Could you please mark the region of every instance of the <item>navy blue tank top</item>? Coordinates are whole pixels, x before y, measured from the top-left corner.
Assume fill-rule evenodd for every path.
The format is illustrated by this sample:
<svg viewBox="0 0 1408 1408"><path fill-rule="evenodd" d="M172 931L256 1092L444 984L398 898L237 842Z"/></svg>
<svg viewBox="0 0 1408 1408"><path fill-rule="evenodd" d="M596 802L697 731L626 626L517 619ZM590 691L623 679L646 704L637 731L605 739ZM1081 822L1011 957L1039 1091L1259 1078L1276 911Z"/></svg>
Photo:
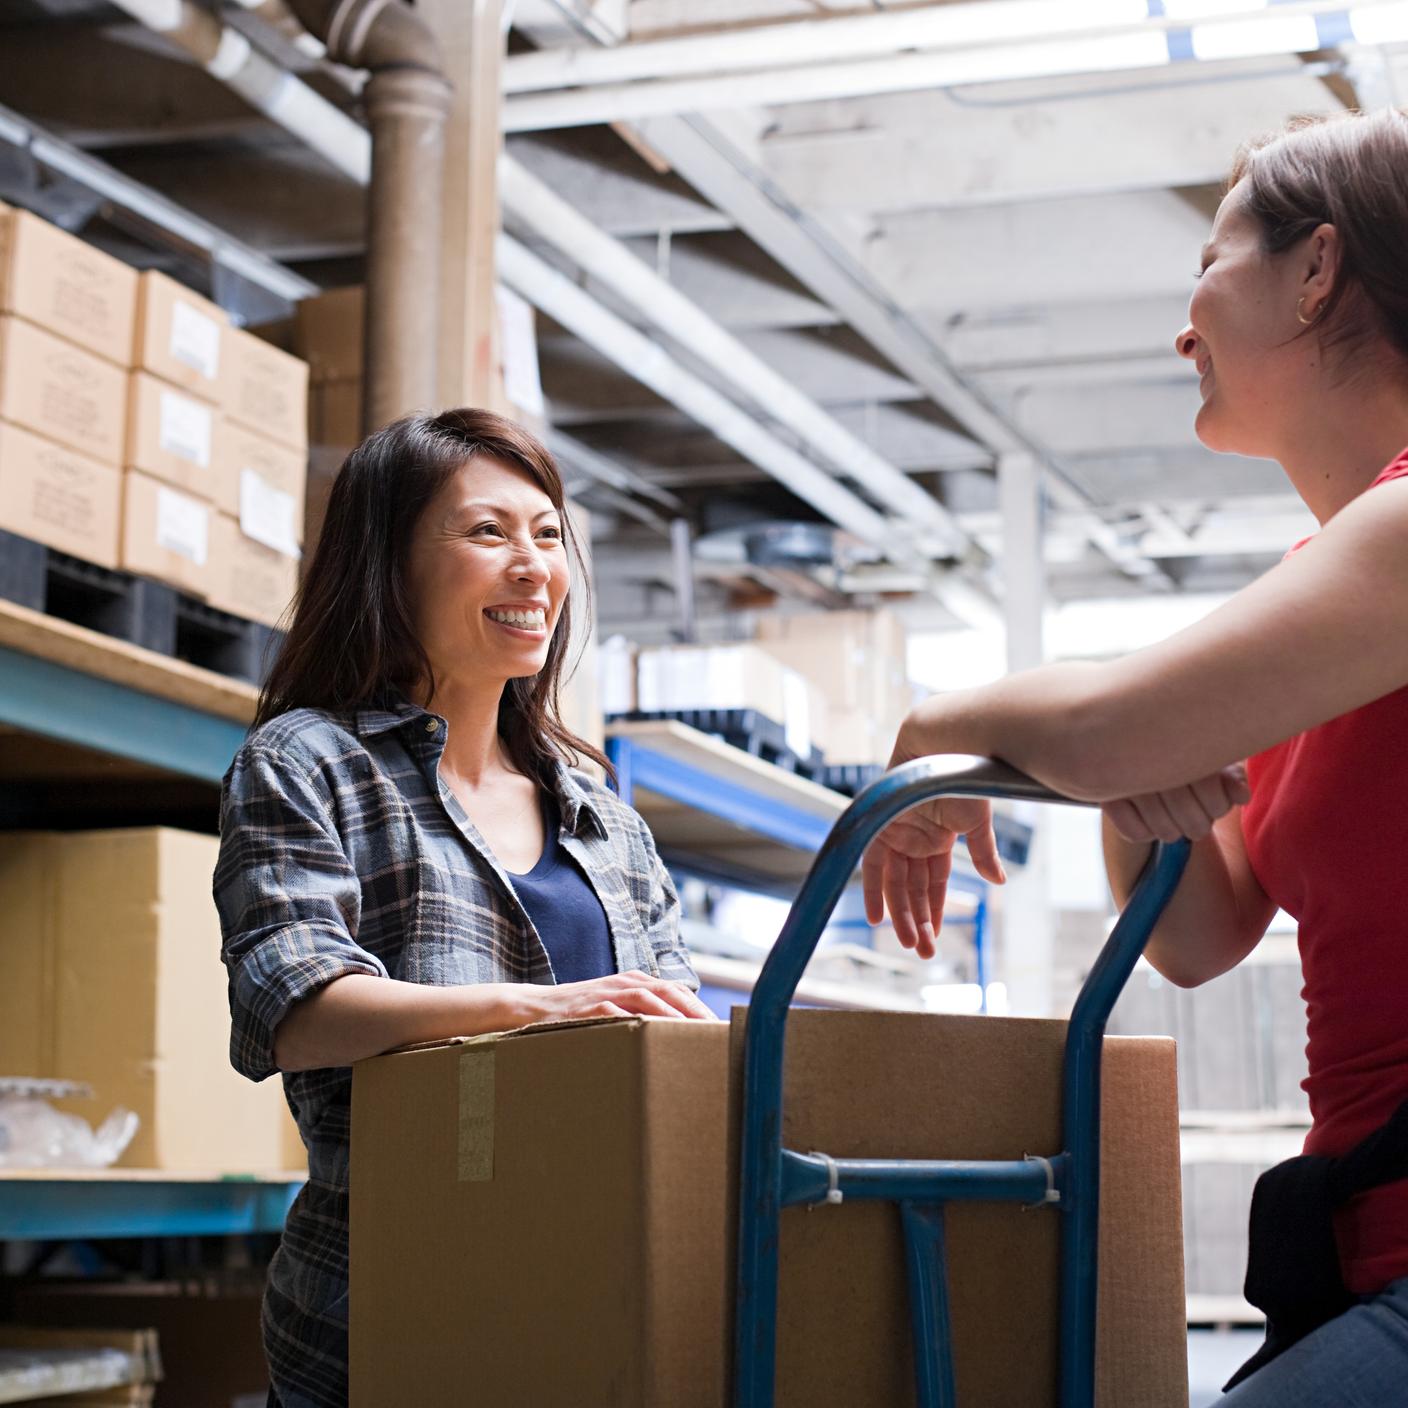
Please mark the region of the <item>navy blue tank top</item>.
<svg viewBox="0 0 1408 1408"><path fill-rule="evenodd" d="M615 973L616 967L607 919L599 899L574 859L561 847L558 837L560 823L556 801L548 797L544 804L545 845L540 859L527 875L508 873L514 890L532 921L548 953L554 975L559 983L582 981Z"/></svg>

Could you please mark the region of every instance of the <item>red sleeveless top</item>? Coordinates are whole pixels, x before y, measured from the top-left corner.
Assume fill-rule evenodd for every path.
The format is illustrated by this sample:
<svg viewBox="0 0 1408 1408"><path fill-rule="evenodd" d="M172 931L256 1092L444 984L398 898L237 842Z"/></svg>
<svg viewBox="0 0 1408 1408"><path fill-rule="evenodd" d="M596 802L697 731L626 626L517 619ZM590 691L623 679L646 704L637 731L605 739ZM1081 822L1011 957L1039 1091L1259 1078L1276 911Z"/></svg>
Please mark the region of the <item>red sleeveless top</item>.
<svg viewBox="0 0 1408 1408"><path fill-rule="evenodd" d="M1304 1150L1313 1154L1340 1154L1381 1125L1408 1095L1408 693L1408 686L1271 748L1248 761L1252 796L1241 817L1251 867L1268 896L1298 921L1307 1018L1308 1093L1313 1122ZM1408 1272L1408 1179L1359 1195L1336 1214L1336 1232L1346 1284L1356 1294L1372 1294ZM1408 475L1408 449L1379 475L1372 487Z"/></svg>

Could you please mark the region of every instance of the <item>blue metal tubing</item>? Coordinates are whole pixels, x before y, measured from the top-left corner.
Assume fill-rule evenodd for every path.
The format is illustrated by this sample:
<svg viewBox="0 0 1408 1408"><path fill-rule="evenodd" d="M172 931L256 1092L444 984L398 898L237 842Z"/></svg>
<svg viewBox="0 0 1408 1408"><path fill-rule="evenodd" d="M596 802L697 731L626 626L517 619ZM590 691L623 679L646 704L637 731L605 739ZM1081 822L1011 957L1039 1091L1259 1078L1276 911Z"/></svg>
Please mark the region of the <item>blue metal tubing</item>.
<svg viewBox="0 0 1408 1408"><path fill-rule="evenodd" d="M736 1319L735 1408L772 1408L774 1392L779 1229L782 1200L782 1082L786 1016L796 987L834 907L869 842L894 818L917 804L942 796L984 796L1060 802L1069 801L1003 764L980 758L943 757L917 760L875 780L847 808L822 847L753 990L745 1038ZM1155 846L1151 864L1075 1006L1063 1082L1066 1104L1063 1119L1071 1158L1066 1185L1081 1179L1082 1189L1062 1191L1086 1212L1077 1239L1063 1238L1062 1300L1068 1281L1088 1290L1087 1309L1062 1313L1062 1408L1091 1408L1093 1392L1078 1398L1093 1363L1094 1230L1098 1219L1098 1047L1108 1013L1185 865L1189 845ZM1084 1258L1089 1260L1085 1271L1064 1264ZM1067 1376L1066 1360L1074 1360L1074 1372Z"/></svg>
<svg viewBox="0 0 1408 1408"><path fill-rule="evenodd" d="M901 1206L915 1363L917 1408L955 1408L956 1397L949 1304L943 1208L904 1201Z"/></svg>
<svg viewBox="0 0 1408 1408"><path fill-rule="evenodd" d="M833 1185L846 1199L928 1202L959 1201L1013 1201L1029 1204L1043 1203L1048 1189L1047 1172L1038 1161L940 1161L873 1159L833 1159L835 1179L825 1158L781 1150L781 1206L824 1203ZM1062 1187L1065 1163L1052 1160L1056 1188Z"/></svg>
<svg viewBox="0 0 1408 1408"><path fill-rule="evenodd" d="M1072 1163L1062 1205L1060 1281L1060 1404L1065 1408L1082 1408L1095 1402L1095 1342L1098 1252L1101 1053L1106 1021L1186 867L1190 849L1187 840L1156 848L1133 894L1075 1001L1068 1029L1063 1062L1063 1139Z"/></svg>

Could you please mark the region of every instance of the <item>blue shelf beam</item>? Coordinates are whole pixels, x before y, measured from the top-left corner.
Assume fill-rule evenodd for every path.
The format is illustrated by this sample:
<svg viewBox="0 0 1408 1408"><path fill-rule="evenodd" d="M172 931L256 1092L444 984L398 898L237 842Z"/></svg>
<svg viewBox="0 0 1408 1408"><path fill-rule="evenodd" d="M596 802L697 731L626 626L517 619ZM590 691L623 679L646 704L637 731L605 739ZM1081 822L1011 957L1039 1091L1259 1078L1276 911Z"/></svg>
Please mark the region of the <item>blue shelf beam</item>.
<svg viewBox="0 0 1408 1408"><path fill-rule="evenodd" d="M261 1182L237 1179L195 1182L112 1179L26 1179L0 1180L0 1240L86 1240L114 1238L239 1235L280 1231L301 1183Z"/></svg>
<svg viewBox="0 0 1408 1408"><path fill-rule="evenodd" d="M14 650L0 646L0 723L36 734L218 784L247 733L244 725Z"/></svg>

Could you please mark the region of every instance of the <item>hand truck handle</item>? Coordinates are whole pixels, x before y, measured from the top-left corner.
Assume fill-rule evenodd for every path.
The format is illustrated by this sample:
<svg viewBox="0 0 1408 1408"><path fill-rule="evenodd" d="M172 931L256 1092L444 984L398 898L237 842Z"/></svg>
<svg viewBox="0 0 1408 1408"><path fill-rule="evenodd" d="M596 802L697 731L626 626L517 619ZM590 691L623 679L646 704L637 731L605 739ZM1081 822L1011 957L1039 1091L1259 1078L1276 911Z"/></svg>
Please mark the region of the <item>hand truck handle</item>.
<svg viewBox="0 0 1408 1408"><path fill-rule="evenodd" d="M772 1403L775 1343L784 1051L788 1008L807 963L866 846L894 819L917 804L945 796L993 797L1080 805L999 761L962 755L921 758L888 772L866 787L843 813L821 847L753 989L746 1028L740 1161L740 1216L736 1326L735 1403L738 1408L768 1408ZM1063 1067L1062 1237L1060 1402L1063 1408L1090 1408L1094 1392L1095 1263L1098 1207L1100 1054L1106 1020L1186 866L1191 845L1185 840L1156 844L1134 892L1081 989L1069 1021Z"/></svg>

